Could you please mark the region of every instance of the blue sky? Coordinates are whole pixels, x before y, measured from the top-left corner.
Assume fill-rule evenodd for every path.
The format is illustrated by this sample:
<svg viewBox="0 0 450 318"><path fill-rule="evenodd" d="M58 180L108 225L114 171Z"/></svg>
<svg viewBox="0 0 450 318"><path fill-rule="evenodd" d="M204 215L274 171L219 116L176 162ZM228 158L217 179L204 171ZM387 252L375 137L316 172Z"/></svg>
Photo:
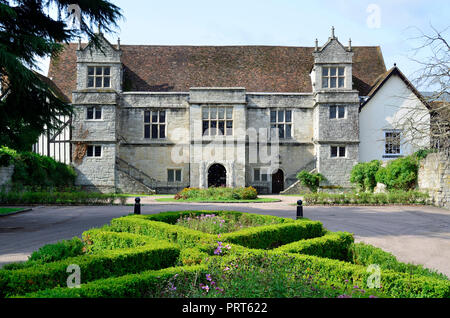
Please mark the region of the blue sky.
<svg viewBox="0 0 450 318"><path fill-rule="evenodd" d="M116 43L118 36L123 44L174 45L269 45L292 46L313 46L316 37L320 44L324 44L330 35L331 26L335 26L337 38L346 46L350 37L354 45L381 46L387 68L396 63L408 77L413 77L418 65L410 59L414 54L413 50L419 43L412 39L420 34L416 28L429 33L431 24L440 31L450 26L450 0L370 0L325 0L321 1L279 0L230 0L224 1L186 0L158 1L132 0L111 0L122 9L125 19L119 23L120 28L115 35L106 35L112 43ZM415 57L422 58L426 53ZM42 72L46 72L45 64Z"/></svg>

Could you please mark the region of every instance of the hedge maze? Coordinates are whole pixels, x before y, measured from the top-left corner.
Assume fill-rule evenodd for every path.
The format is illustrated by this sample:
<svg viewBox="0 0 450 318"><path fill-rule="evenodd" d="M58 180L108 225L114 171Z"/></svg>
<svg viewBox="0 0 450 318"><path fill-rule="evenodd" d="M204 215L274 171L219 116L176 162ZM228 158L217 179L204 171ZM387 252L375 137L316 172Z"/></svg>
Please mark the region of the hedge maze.
<svg viewBox="0 0 450 318"><path fill-rule="evenodd" d="M381 263L380 287L374 288L366 287L372 273L367 268L370 257L352 254L355 250L352 233L326 231L320 222L304 219L298 220L230 211L184 211L180 212L168 212L155 215L132 215L112 220L109 225L83 233L84 249L83 255L48 263L34 263L10 269L0 270L0 297L35 298L52 298L159 297L200 297L211 296L205 286L215 286L211 283L210 272L226 271L232 266L238 267L241 263L263 264L269 259L283 262L298 273L312 273L314 279L331 290L343 292L354 286L365 287L363 293L385 297L450 297L450 282L445 276L409 266L389 266ZM209 234L178 225L177 220L182 217L203 215L209 213L242 221L256 222L260 225L218 235ZM81 276L81 287L67 288L67 267L72 264L79 265ZM215 287L215 296L220 297L221 288ZM369 255L371 250L367 247L363 250ZM383 263L383 257L376 258Z"/></svg>

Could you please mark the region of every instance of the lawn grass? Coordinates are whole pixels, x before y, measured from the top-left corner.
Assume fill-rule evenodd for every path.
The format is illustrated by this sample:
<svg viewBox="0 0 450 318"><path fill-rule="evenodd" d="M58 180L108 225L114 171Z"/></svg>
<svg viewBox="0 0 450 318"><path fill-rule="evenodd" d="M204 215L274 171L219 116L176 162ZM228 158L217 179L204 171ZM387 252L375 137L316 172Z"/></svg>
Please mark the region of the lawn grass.
<svg viewBox="0 0 450 318"><path fill-rule="evenodd" d="M160 198L155 200L155 201L160 202L167 202L188 203L269 203L278 202L282 201L280 199L264 198L260 198L252 200L238 200L228 199L230 200L222 199L190 199L182 200L184 199L177 200L173 198Z"/></svg>
<svg viewBox="0 0 450 318"><path fill-rule="evenodd" d="M0 215L4 215L12 213L17 212L24 210L23 208L6 208L0 207Z"/></svg>

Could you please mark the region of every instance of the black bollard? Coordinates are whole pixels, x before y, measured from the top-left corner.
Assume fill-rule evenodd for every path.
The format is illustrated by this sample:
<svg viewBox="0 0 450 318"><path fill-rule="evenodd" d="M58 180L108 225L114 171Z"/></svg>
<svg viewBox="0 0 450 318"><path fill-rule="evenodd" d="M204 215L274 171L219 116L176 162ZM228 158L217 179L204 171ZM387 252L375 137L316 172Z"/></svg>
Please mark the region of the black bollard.
<svg viewBox="0 0 450 318"><path fill-rule="evenodd" d="M134 214L141 214L141 206L140 202L141 200L138 196L135 200L134 210Z"/></svg>
<svg viewBox="0 0 450 318"><path fill-rule="evenodd" d="M296 218L299 219L303 218L303 204L302 200L298 200L297 203L297 213Z"/></svg>

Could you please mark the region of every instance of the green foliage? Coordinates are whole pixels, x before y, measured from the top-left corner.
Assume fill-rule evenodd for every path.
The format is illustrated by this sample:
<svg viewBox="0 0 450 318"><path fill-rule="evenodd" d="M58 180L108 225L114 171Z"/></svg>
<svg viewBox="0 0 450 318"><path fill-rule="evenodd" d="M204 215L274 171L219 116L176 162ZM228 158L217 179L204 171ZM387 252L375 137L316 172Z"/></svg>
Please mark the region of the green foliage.
<svg viewBox="0 0 450 318"><path fill-rule="evenodd" d="M209 255L209 254L203 251L199 248L184 248L186 249L182 249L179 257L179 261L182 265L187 266L198 265L202 263Z"/></svg>
<svg viewBox="0 0 450 318"><path fill-rule="evenodd" d="M376 160L366 163L360 163L354 166L351 173L350 180L351 182L356 184L362 191L368 191L373 192L373 191L377 184L376 178L375 177L381 165L381 161Z"/></svg>
<svg viewBox="0 0 450 318"><path fill-rule="evenodd" d="M17 156L17 152L14 150L7 147L1 146L0 149L0 167L5 166L9 166L9 165L14 163L14 158L18 157Z"/></svg>
<svg viewBox="0 0 450 318"><path fill-rule="evenodd" d="M78 192L36 191L15 192L17 191L1 192L0 190L0 204L53 204L76 205L98 205L113 204L116 200L120 200L121 204L125 204L126 197L114 194L106 194L90 192Z"/></svg>
<svg viewBox="0 0 450 318"><path fill-rule="evenodd" d="M105 227L100 229L92 229L83 233L83 239L85 251L88 253L93 253L123 248L130 248L141 247L153 242L154 240L146 236L123 232L111 232L109 227Z"/></svg>
<svg viewBox="0 0 450 318"><path fill-rule="evenodd" d="M419 167L417 158L413 156L408 156L406 157L397 159L389 162L386 167L381 167L378 171L376 175L376 181L385 184L389 190L402 190L407 191L414 188L416 184L418 175L418 169Z"/></svg>
<svg viewBox="0 0 450 318"><path fill-rule="evenodd" d="M358 193L345 193L339 194L319 193L305 194L303 197L305 205L329 205L352 204L382 205L393 204L415 204L424 205L429 203L429 194L416 191L393 191L388 193L380 193L376 194L364 192Z"/></svg>
<svg viewBox="0 0 450 318"><path fill-rule="evenodd" d="M177 200L189 200L196 201L194 200L209 201L207 200L216 201L223 201L246 200L256 200L258 197L256 189L252 187L231 188L221 187L212 187L207 189L191 188L185 188L173 197Z"/></svg>
<svg viewBox="0 0 450 318"><path fill-rule="evenodd" d="M67 276L67 267L72 264L78 265L82 274L83 282L88 282L103 278L114 276L121 276L130 273L137 273L145 270L166 268L174 265L179 255L179 248L172 244L160 241L140 247L128 249L117 249L91 255L86 255L70 258L60 261L44 264L39 264L25 269L9 270L4 270L0 271L0 297L16 295L59 286L66 286Z"/></svg>
<svg viewBox="0 0 450 318"><path fill-rule="evenodd" d="M392 270L398 272L406 273L411 275L417 275L446 280L449 280L446 276L440 273L427 269L420 265L407 264L399 262L393 254L383 251L383 250L367 244L361 243L354 243L349 250L349 257L352 263L360 265L367 266L371 264L378 264L382 270Z"/></svg>
<svg viewBox="0 0 450 318"><path fill-rule="evenodd" d="M275 252L290 253L297 253L322 257L341 260L345 261L348 260L348 252L350 247L354 241L353 235L345 232L328 232L323 236L310 239L297 241L289 244L284 245L274 250Z"/></svg>
<svg viewBox="0 0 450 318"><path fill-rule="evenodd" d="M38 250L32 253L29 260L34 261L41 261L44 263L54 262L68 258L78 256L83 254L83 250L84 244L79 238L75 237L71 240L66 240L53 244L46 245L42 247Z"/></svg>
<svg viewBox="0 0 450 318"><path fill-rule="evenodd" d="M437 151L434 149L422 149L413 154L419 161L425 159L430 153L434 153Z"/></svg>
<svg viewBox="0 0 450 318"><path fill-rule="evenodd" d="M297 179L300 180L301 184L304 186L308 187L312 192L316 193L319 187L321 181L324 181L325 179L323 175L319 173L310 173L304 170L297 174Z"/></svg>

